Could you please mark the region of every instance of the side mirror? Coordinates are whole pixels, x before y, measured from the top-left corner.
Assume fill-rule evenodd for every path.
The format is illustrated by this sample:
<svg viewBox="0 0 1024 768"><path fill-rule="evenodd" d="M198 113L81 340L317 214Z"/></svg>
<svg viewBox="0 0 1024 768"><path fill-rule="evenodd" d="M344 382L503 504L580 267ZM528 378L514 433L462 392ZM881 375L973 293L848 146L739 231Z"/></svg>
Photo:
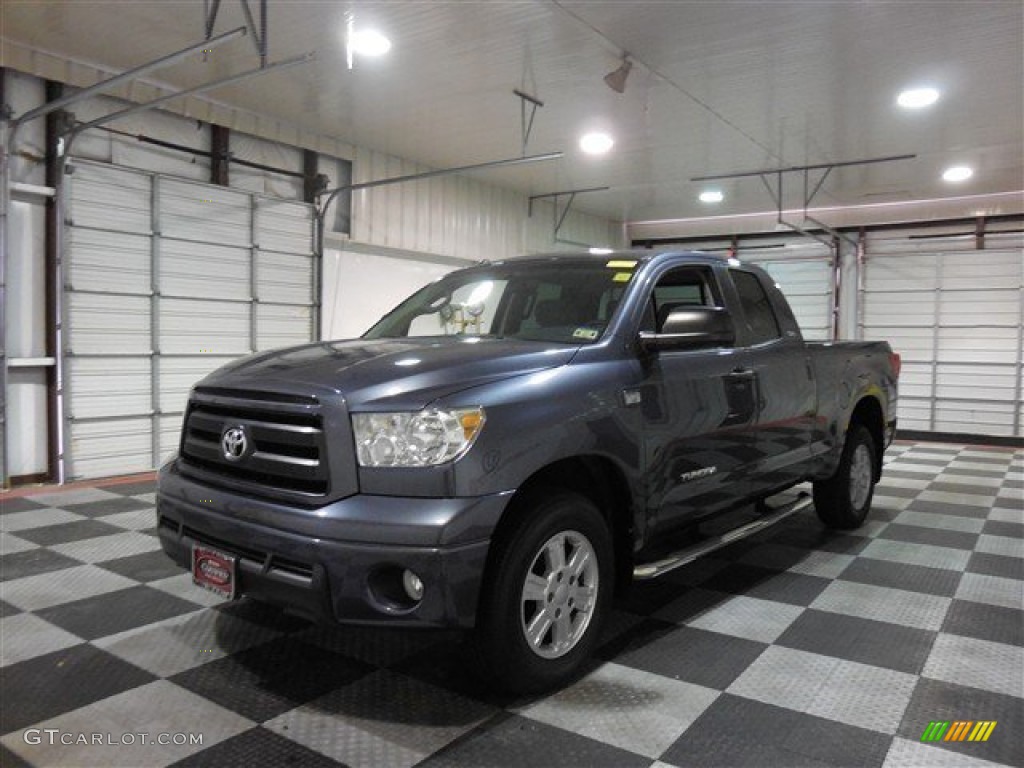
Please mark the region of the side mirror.
<svg viewBox="0 0 1024 768"><path fill-rule="evenodd" d="M660 333L642 331L639 335L639 341L642 348L648 351L655 351L667 349L689 349L718 346L730 346L735 343L735 332L729 312L725 308L711 307L690 307L672 311L665 320Z"/></svg>

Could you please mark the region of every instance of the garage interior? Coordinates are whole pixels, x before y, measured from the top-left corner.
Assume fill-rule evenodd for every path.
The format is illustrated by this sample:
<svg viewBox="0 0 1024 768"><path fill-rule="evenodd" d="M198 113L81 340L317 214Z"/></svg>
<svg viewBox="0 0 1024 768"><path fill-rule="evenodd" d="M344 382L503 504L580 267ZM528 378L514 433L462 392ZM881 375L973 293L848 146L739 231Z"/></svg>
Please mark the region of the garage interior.
<svg viewBox="0 0 1024 768"><path fill-rule="evenodd" d="M481 2L65 2L6 0L0 10L0 322L0 762L4 765L599 766L1013 766L1024 762L1024 11L1019 0L968 2ZM461 633L318 626L247 600L228 602L199 588L159 549L153 472L177 450L189 388L209 372L248 354L320 340L356 337L410 292L459 267L531 253L617 253L631 249L702 250L760 265L781 285L809 341L887 340L902 357L897 434L866 525L846 534L827 530L808 512L630 591L617 601L589 673L550 695L516 699L490 690L465 670ZM996 723L986 740L925 739L932 722ZM202 734L202 743L146 744L141 733ZM104 736L65 743L46 733Z"/></svg>

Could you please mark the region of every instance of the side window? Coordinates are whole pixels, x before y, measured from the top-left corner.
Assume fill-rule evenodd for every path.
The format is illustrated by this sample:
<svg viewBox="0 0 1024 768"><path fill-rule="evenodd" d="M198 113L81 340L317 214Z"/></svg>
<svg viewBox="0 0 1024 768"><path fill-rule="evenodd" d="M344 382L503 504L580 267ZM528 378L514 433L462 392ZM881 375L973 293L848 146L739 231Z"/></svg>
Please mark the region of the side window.
<svg viewBox="0 0 1024 768"><path fill-rule="evenodd" d="M660 278L649 299L641 326L642 330L660 331L669 314L676 309L694 306L722 306L710 270L694 266L671 270Z"/></svg>
<svg viewBox="0 0 1024 768"><path fill-rule="evenodd" d="M751 344L758 344L781 337L780 327L766 291L757 276L752 273L736 270L729 270L738 293L747 322L751 332Z"/></svg>

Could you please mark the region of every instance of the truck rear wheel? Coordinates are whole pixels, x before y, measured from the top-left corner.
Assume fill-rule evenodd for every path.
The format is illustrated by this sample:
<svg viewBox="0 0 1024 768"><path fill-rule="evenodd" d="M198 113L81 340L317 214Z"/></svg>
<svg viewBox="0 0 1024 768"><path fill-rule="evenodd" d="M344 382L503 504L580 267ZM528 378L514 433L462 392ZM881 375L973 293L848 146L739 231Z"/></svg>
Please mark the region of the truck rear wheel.
<svg viewBox="0 0 1024 768"><path fill-rule="evenodd" d="M474 640L484 675L513 693L531 693L551 688L572 679L594 650L613 590L613 548L608 528L598 508L588 499L576 493L555 491L531 504L531 509L494 542L495 552L482 595Z"/></svg>
<svg viewBox="0 0 1024 768"><path fill-rule="evenodd" d="M813 483L813 494L816 511L819 517L827 526L838 529L854 529L863 524L871 505L875 482L874 470L876 459L876 448L871 434L863 425L855 424L848 430L839 465L832 477Z"/></svg>

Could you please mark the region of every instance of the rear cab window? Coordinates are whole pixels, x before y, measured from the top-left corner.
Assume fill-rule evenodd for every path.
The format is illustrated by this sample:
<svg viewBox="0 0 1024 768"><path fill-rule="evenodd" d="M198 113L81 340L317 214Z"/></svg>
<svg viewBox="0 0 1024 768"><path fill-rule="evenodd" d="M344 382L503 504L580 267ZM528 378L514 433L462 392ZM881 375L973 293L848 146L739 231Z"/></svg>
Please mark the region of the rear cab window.
<svg viewBox="0 0 1024 768"><path fill-rule="evenodd" d="M780 324L767 292L758 276L754 273L731 268L729 272L737 292L746 326L749 346L766 343L782 337Z"/></svg>

